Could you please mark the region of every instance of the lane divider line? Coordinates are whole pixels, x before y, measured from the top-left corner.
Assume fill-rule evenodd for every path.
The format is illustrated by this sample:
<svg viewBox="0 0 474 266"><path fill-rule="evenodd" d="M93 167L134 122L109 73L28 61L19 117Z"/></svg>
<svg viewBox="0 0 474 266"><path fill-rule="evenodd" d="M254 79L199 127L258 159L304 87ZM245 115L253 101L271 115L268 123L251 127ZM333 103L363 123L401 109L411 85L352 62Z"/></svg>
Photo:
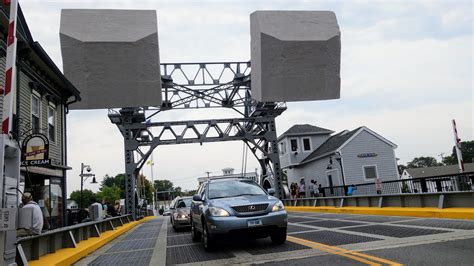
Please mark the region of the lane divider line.
<svg viewBox="0 0 474 266"><path fill-rule="evenodd" d="M381 258L361 253L333 246L331 246L316 242L296 237L292 236L287 236L287 239L292 242L314 248L322 250L333 254L342 256L346 257L365 263L369 265L382 265L378 263L380 263L397 266L401 266L402 264L396 262Z"/></svg>

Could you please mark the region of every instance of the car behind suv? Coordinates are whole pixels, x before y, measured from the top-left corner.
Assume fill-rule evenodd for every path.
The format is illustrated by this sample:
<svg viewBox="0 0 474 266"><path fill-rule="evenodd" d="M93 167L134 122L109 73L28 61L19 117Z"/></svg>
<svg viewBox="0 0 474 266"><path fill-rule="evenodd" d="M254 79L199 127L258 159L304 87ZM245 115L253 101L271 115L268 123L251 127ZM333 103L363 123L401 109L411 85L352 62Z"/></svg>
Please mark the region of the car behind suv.
<svg viewBox="0 0 474 266"><path fill-rule="evenodd" d="M263 188L253 181L245 178L222 179L210 180L203 183L199 188L197 194L193 196L193 200L191 206L191 224L193 241L202 241L206 250L212 249L217 238L224 235L229 236L240 236L244 235L255 238L261 238L270 236L274 243L279 244L286 242L287 226L287 214L281 201L270 194L275 193L270 189L268 193Z"/></svg>
<svg viewBox="0 0 474 266"><path fill-rule="evenodd" d="M192 199L191 197L180 197L178 196L172 203L170 207L170 219L172 226L175 231L180 228L186 227L190 227L191 226L190 221L190 207Z"/></svg>

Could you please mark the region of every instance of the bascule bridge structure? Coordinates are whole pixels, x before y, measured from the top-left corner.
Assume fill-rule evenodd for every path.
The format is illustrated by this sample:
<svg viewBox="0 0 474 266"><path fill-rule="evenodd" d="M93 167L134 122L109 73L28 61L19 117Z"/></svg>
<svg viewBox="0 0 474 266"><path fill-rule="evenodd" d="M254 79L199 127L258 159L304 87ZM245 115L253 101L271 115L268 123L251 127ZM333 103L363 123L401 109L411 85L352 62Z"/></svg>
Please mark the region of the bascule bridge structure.
<svg viewBox="0 0 474 266"><path fill-rule="evenodd" d="M266 188L274 188L277 197L284 198L284 192L278 150L275 118L286 110L286 101L326 100L339 98L340 88L340 33L335 14L328 11L256 11L250 15L251 41L251 60L242 62L196 63L160 63L159 57L157 20L155 11L145 10L62 10L60 35L65 75L81 90L82 102L72 105L70 109L109 109L108 117L118 128L123 136L126 178L126 212L137 215L137 176L154 149L162 145L227 141L244 141L260 164L263 176L261 183ZM168 110L197 109L203 108L232 108L236 115L230 118L177 121L159 121L159 114Z"/></svg>

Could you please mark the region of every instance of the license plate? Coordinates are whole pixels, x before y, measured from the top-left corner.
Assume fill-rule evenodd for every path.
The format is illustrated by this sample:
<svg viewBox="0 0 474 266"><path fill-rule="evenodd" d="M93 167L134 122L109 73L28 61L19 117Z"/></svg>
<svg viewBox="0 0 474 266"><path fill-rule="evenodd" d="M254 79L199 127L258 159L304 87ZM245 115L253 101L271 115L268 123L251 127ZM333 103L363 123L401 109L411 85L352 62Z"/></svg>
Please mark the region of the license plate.
<svg viewBox="0 0 474 266"><path fill-rule="evenodd" d="M260 225L262 225L262 221L258 219L254 220L250 220L246 223L248 223L248 227L262 226Z"/></svg>

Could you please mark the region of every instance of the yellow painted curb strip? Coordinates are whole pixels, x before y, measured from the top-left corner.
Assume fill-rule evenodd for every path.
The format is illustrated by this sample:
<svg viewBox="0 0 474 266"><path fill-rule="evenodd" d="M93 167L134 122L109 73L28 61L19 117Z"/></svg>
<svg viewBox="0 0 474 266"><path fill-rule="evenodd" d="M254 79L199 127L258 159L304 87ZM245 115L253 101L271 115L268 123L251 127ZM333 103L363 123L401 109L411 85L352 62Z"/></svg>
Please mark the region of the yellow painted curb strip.
<svg viewBox="0 0 474 266"><path fill-rule="evenodd" d="M293 207L287 206L284 208L288 211L301 212L323 212L336 213L359 214L379 215L394 216L410 216L415 217L438 218L465 219L474 220L474 208L447 208L443 209L435 208L428 208L394 207L386 207L382 208L372 207L344 207L340 208L332 207L319 207L301 206Z"/></svg>
<svg viewBox="0 0 474 266"><path fill-rule="evenodd" d="M84 257L93 252L122 234L130 230L136 226L144 222L157 218L149 216L151 217L146 217L138 221L131 222L118 227L114 230L102 233L100 237L92 237L86 240L81 241L77 244L76 248L69 248L61 249L53 253L46 255L42 256L37 260L28 261L28 264L32 266L59 265L57 266L67 265L71 265L79 260Z"/></svg>

